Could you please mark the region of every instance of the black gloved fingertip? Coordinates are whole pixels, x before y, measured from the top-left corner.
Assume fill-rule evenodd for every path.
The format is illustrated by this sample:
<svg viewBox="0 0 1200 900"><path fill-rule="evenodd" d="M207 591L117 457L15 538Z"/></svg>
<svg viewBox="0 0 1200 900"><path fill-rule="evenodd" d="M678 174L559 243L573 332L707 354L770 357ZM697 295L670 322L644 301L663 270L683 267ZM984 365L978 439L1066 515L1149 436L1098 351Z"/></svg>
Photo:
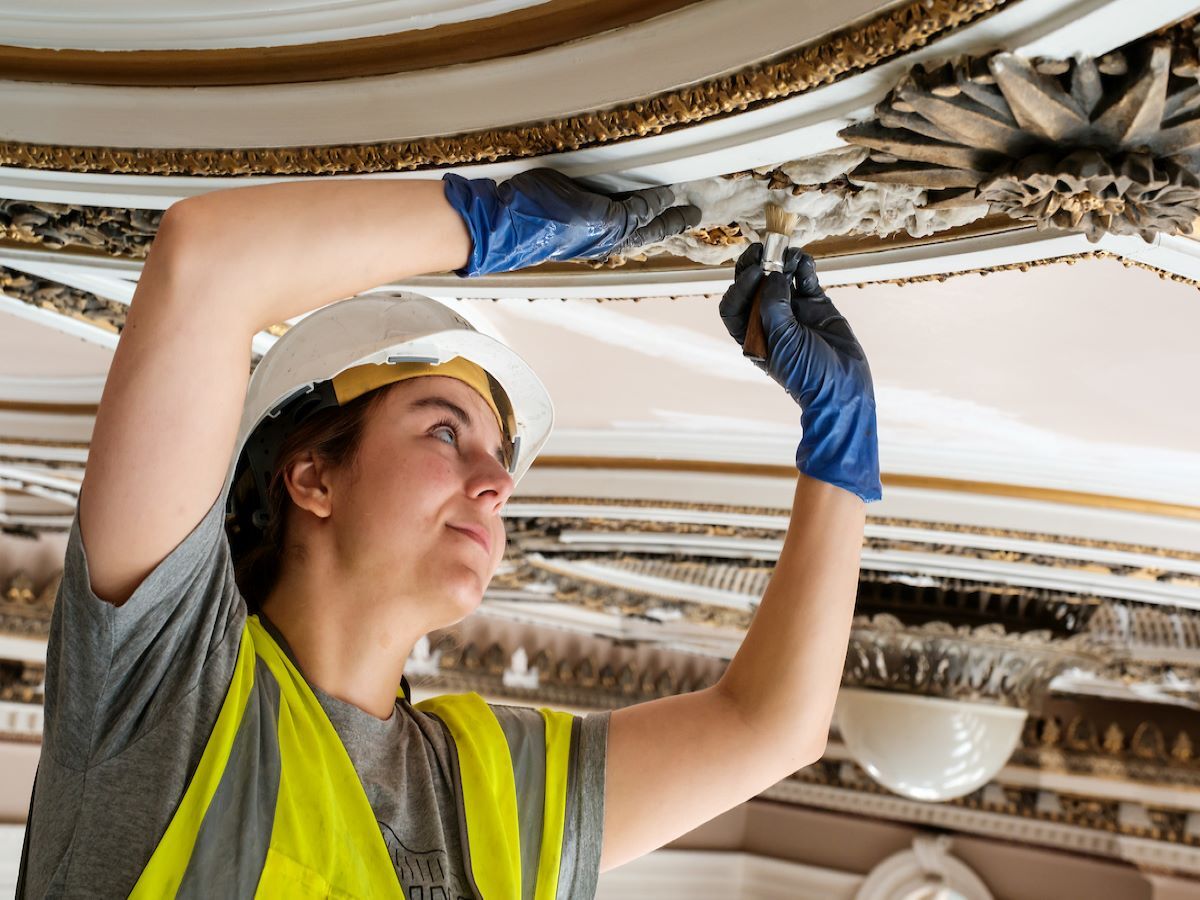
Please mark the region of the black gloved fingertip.
<svg viewBox="0 0 1200 900"><path fill-rule="evenodd" d="M742 253L737 260L736 269L739 272L747 266L754 266L761 265L763 246L762 242L753 242Z"/></svg>

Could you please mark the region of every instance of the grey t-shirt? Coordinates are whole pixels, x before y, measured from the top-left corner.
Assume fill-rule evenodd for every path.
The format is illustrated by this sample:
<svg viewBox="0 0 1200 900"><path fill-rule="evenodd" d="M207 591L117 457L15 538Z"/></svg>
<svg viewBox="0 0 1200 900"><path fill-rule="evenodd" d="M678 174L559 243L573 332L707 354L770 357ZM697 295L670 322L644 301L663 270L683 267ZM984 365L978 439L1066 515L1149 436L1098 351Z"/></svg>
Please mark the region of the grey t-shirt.
<svg viewBox="0 0 1200 900"><path fill-rule="evenodd" d="M198 763L230 683L247 607L235 584L220 498L188 537L144 580L127 602L118 609L93 595L77 517L67 545L63 580L52 618L47 657L44 739L27 836L27 859L22 872L26 897L127 897L166 829ZM313 688L352 759L377 820L408 900L475 898L464 864L459 808L462 792L453 777L451 742L439 722L400 699L388 721L381 720ZM599 868L608 713L596 713L574 721L559 898L593 897ZM497 704L493 707L511 746L524 735L541 742L542 717L534 710Z"/></svg>

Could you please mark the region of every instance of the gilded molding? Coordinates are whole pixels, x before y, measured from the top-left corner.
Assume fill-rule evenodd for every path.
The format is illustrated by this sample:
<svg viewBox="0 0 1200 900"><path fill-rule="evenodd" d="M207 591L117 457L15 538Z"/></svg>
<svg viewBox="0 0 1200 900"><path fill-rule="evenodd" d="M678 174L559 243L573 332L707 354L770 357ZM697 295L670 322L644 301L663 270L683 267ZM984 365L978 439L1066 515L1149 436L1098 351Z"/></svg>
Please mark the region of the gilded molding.
<svg viewBox="0 0 1200 900"><path fill-rule="evenodd" d="M912 0L886 10L868 22L854 25L772 60L717 78L621 106L533 124L454 135L357 145L236 149L79 147L0 142L0 165L61 171L124 174L202 176L357 174L424 169L528 158L571 151L659 133L771 104L893 59L952 32L1018 0Z"/></svg>
<svg viewBox="0 0 1200 900"><path fill-rule="evenodd" d="M993 273L1010 271L1027 272L1035 268L1062 264L1074 265L1083 260L1111 260L1119 262L1126 268L1134 268L1156 274L1160 279L1186 285L1195 288L1200 288L1200 280L1177 274L1138 260L1127 258L1107 250L1093 250L1049 258L959 270L952 272L910 276L865 282L849 283L838 287L855 287L861 289L878 285L889 285L904 286L914 284L935 282L941 283L953 278L968 275L986 276Z"/></svg>

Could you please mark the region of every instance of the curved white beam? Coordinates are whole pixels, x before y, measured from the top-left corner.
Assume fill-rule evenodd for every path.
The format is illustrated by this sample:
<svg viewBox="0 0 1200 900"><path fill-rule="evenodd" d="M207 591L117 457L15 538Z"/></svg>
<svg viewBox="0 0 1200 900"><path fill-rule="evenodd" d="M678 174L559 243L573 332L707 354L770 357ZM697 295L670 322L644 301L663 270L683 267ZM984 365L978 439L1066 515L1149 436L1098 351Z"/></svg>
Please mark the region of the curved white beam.
<svg viewBox="0 0 1200 900"><path fill-rule="evenodd" d="M740 0L712 0L638 25L560 47L503 60L394 76L314 84L227 88L168 89L0 83L0 138L37 143L139 147L249 147L336 144L410 139L502 127L512 122L538 122L635 100L745 66L807 42L881 6L878 0L845 0L838 4L808 4L806 15L798 15L793 0L761 0L749 16ZM1128 22L1137 22L1138 33L1154 30L1190 13L1194 4L1183 0L1042 0L1038 3L1016 3L925 48L835 83L743 114L715 118L691 127L554 156L552 164L570 174L591 177L611 187L680 182L811 155L841 145L837 130L867 113L909 66L921 60L996 49L1077 48L1097 53L1130 40ZM282 179L253 179L78 175L0 168L0 197L162 208L185 196L236 184ZM549 161L545 158L467 167L473 174L500 177ZM412 172L375 177L415 177Z"/></svg>

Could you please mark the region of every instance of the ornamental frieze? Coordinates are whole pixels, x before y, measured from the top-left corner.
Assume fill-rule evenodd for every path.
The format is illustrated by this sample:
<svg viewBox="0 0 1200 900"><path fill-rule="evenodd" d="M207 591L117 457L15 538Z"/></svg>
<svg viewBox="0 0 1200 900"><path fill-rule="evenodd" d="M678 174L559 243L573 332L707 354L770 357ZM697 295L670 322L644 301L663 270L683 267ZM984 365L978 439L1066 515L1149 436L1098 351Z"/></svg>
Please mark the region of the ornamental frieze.
<svg viewBox="0 0 1200 900"><path fill-rule="evenodd" d="M955 627L940 621L908 626L892 615L882 614L854 618L843 677L843 685L889 690L956 700L983 701L1027 710L1039 708L1054 677L1066 669L1103 671L1116 661L1111 648L1085 634L1056 639L1048 632L1007 633L999 624Z"/></svg>

